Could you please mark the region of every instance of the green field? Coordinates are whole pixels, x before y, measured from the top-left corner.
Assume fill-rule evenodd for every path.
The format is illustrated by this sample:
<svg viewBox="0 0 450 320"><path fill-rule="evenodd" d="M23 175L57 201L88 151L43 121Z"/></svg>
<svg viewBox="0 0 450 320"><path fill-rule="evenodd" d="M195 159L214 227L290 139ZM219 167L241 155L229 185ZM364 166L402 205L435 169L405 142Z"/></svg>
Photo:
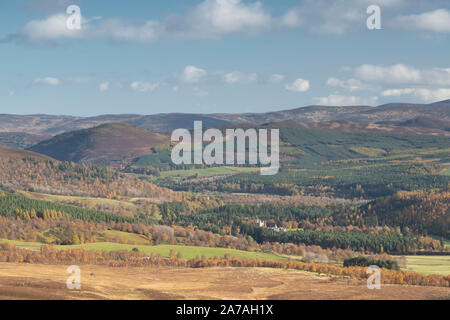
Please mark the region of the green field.
<svg viewBox="0 0 450 320"><path fill-rule="evenodd" d="M445 248L449 248L450 246L450 241L448 240L444 240L444 246Z"/></svg>
<svg viewBox="0 0 450 320"><path fill-rule="evenodd" d="M421 273L426 275L431 274L450 275L450 256L407 256L407 270Z"/></svg>
<svg viewBox="0 0 450 320"><path fill-rule="evenodd" d="M88 244L65 246L54 246L58 249L65 250L82 248L86 250L101 251L106 251L131 250L135 247L146 254L151 255L151 253L159 254L164 257L168 257L171 250L181 253L184 259L192 259L192 258L205 256L206 258L221 257L227 254L233 257L244 259L255 259L277 261L288 259L274 254L258 252L252 252L220 248L198 247L189 246L169 245L145 246L147 245L132 245L104 242ZM25 249L38 250L42 244L7 240L0 239L0 242L6 242Z"/></svg>
<svg viewBox="0 0 450 320"><path fill-rule="evenodd" d="M175 177L193 177L191 176L205 177L221 175L229 175L243 173L252 173L260 170L259 168L239 167L211 167L213 168L198 169L180 170L164 171L160 173L160 178Z"/></svg>

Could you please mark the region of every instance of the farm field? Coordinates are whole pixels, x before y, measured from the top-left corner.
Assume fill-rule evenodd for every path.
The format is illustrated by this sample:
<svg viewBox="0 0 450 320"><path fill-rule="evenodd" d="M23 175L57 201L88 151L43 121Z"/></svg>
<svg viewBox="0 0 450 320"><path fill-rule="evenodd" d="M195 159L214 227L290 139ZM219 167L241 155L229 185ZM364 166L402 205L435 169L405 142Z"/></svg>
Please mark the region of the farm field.
<svg viewBox="0 0 450 320"><path fill-rule="evenodd" d="M197 169L179 170L165 171L161 172L159 178L176 177L189 177L193 176L204 177L217 176L226 175L230 175L242 173L253 173L260 170L259 168L239 167L211 167L213 168Z"/></svg>
<svg viewBox="0 0 450 320"><path fill-rule="evenodd" d="M428 275L429 274L450 275L450 256L407 256L407 270L417 272Z"/></svg>
<svg viewBox="0 0 450 320"><path fill-rule="evenodd" d="M78 249L82 248L86 250L101 251L109 251L128 250L130 251L136 248L140 251L151 256L151 253L158 254L164 257L169 257L171 250L181 253L184 259L190 259L205 256L206 258L221 257L227 254L233 257L244 259L256 259L278 261L286 260L288 259L274 254L259 252L252 252L220 248L199 247L189 246L167 245L148 246L144 245L133 245L104 242L100 242L96 243L92 243L79 245L70 245L64 246L58 245L54 247L63 250ZM23 242L0 239L0 242L6 242L21 248L37 250L42 246L42 244L33 242Z"/></svg>
<svg viewBox="0 0 450 320"><path fill-rule="evenodd" d="M12 264L0 262L0 299L106 299L125 300L129 299L150 300L197 299L202 300L222 299L263 300L317 300L321 299L334 300L375 300L379 299L402 300L444 300L450 298L450 288L384 285L381 290L368 290L364 281L331 278L310 273L290 270L242 268L181 269L175 268L113 268L93 266L81 266L81 291L66 289L67 266Z"/></svg>

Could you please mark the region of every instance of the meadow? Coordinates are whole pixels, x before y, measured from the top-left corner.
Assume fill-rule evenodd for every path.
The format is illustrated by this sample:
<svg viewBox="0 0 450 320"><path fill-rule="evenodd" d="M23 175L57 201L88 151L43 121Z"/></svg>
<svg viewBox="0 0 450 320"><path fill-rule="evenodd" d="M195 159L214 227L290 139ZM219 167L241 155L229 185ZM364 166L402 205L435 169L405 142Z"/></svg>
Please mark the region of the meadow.
<svg viewBox="0 0 450 320"><path fill-rule="evenodd" d="M431 274L450 275L450 256L407 256L407 270L421 273L426 275Z"/></svg>
<svg viewBox="0 0 450 320"><path fill-rule="evenodd" d="M184 259L202 258L203 256L207 258L222 257L226 255L242 259L256 259L274 261L285 261L287 258L270 253L244 251L232 249L203 247L186 246L172 245L159 245L155 246L123 244L108 242L96 242L98 243L93 243L77 245L69 245L63 246L58 244L54 247L60 250L83 249L93 251L113 251L126 250L130 251L134 249L149 255L153 253L161 255L163 257L170 257L171 250L181 254ZM24 242L0 239L0 242L5 242L24 249L39 250L43 244L34 242Z"/></svg>
<svg viewBox="0 0 450 320"><path fill-rule="evenodd" d="M200 169L192 169L180 170L164 171L160 173L160 178L177 177L204 177L221 176L237 174L242 173L252 173L256 172L260 170L259 168L239 167L229 167L223 166L221 167L215 167Z"/></svg>

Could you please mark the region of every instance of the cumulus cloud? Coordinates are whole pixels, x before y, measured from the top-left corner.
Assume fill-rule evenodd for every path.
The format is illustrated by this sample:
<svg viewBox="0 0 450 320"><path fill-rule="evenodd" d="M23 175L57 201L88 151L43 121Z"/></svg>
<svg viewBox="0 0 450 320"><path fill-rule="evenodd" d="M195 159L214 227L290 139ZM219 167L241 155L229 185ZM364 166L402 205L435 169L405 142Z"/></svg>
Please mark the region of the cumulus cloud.
<svg viewBox="0 0 450 320"><path fill-rule="evenodd" d="M247 4L240 0L205 0L191 11L184 17L173 17L167 21L166 26L167 30L171 33L185 35L189 37L214 37L236 33L253 33L263 31L271 28L273 18L270 13L266 12L261 2L255 2Z"/></svg>
<svg viewBox="0 0 450 320"><path fill-rule="evenodd" d="M450 32L450 11L443 9L436 9L438 10L423 13L410 15L400 16L395 19L395 24L401 28L406 29L414 29L428 31L444 33Z"/></svg>
<svg viewBox="0 0 450 320"><path fill-rule="evenodd" d="M78 30L69 30L67 27L67 16L64 14L57 14L47 18L43 20L33 20L24 25L19 35L26 37L28 40L35 41L42 39L49 40L49 41L56 40L63 38L78 38L81 36L81 32Z"/></svg>
<svg viewBox="0 0 450 320"><path fill-rule="evenodd" d="M420 70L400 64L384 67L386 66L379 66L366 64L357 68L355 74L361 79L367 81L393 83L416 83L420 81L422 76Z"/></svg>
<svg viewBox="0 0 450 320"><path fill-rule="evenodd" d="M42 78L38 78L34 79L33 84L42 85L57 86L59 85L61 81L57 78L51 77L46 77Z"/></svg>
<svg viewBox="0 0 450 320"><path fill-rule="evenodd" d="M343 80L335 78L329 78L327 82L328 86L344 89L349 91L366 90L380 90L381 97L391 97L410 96L425 102L429 102L448 99L448 94L450 86L450 68L435 68L421 69L401 64L387 66L364 64L354 69L354 78ZM330 102L329 100L339 101L342 96L335 95L330 97L322 98L321 102ZM352 100L346 99L346 103Z"/></svg>
<svg viewBox="0 0 450 320"><path fill-rule="evenodd" d="M445 100L450 99L450 88L431 89L423 88L404 88L400 89L388 89L382 92L382 97L398 97L408 95L420 99L425 102L432 102Z"/></svg>
<svg viewBox="0 0 450 320"><path fill-rule="evenodd" d="M382 66L365 64L355 69L355 76L360 79L368 82L372 82L382 84L416 84L434 86L450 86L450 68L441 68L419 69L402 64L398 64L390 66Z"/></svg>
<svg viewBox="0 0 450 320"><path fill-rule="evenodd" d="M290 91L297 92L305 92L309 90L310 88L310 82L307 80L306 80L299 78L294 83L286 85L285 88Z"/></svg>
<svg viewBox="0 0 450 320"><path fill-rule="evenodd" d="M225 74L224 78L225 80L228 84L245 83L253 83L257 81L259 76L255 73L253 73L247 74L236 71L233 72Z"/></svg>
<svg viewBox="0 0 450 320"><path fill-rule="evenodd" d="M199 82L207 76L207 71L203 69L190 65L185 68L185 69L181 77L181 80L186 83L197 83Z"/></svg>
<svg viewBox="0 0 450 320"><path fill-rule="evenodd" d="M372 89L372 87L368 85L357 79L352 78L347 80L343 80L331 77L327 81L327 86L340 88L343 89L351 91L368 90Z"/></svg>
<svg viewBox="0 0 450 320"><path fill-rule="evenodd" d="M152 92L157 88L159 87L159 84L157 83L141 82L138 81L131 83L130 88L138 92Z"/></svg>
<svg viewBox="0 0 450 320"><path fill-rule="evenodd" d="M317 104L328 106L344 106L365 105L374 105L378 102L378 97L374 96L375 97L364 98L356 96L331 95L330 95L326 97L315 98L315 100L319 103Z"/></svg>

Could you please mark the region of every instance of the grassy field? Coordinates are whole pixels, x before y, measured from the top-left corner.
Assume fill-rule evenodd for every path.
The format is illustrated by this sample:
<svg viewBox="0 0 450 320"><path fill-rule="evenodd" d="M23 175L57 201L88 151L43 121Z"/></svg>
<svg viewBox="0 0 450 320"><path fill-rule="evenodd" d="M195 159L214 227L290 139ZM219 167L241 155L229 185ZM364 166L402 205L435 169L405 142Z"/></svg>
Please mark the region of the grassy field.
<svg viewBox="0 0 450 320"><path fill-rule="evenodd" d="M424 274L431 274L450 275L450 256L407 256L407 270L417 272Z"/></svg>
<svg viewBox="0 0 450 320"><path fill-rule="evenodd" d="M205 177L221 175L229 175L243 173L251 173L260 170L259 168L239 167L213 167L213 168L182 170L164 171L160 173L160 178L175 177L189 177L197 175L199 177Z"/></svg>
<svg viewBox="0 0 450 320"><path fill-rule="evenodd" d="M133 245L105 242L97 242L99 243L94 243L78 245L62 246L54 246L58 249L62 250L77 249L82 248L86 250L102 251L132 250L135 248L144 253L150 255L152 253L159 254L164 257L168 257L171 250L181 253L183 258L188 259L205 256L206 258L221 257L227 254L233 257L244 259L256 259L276 261L287 260L287 258L281 257L274 254L258 252L250 252L231 249L187 246L169 245L148 246L146 245ZM23 242L0 239L0 242L6 242L19 247L27 249L38 250L42 244L38 243Z"/></svg>

